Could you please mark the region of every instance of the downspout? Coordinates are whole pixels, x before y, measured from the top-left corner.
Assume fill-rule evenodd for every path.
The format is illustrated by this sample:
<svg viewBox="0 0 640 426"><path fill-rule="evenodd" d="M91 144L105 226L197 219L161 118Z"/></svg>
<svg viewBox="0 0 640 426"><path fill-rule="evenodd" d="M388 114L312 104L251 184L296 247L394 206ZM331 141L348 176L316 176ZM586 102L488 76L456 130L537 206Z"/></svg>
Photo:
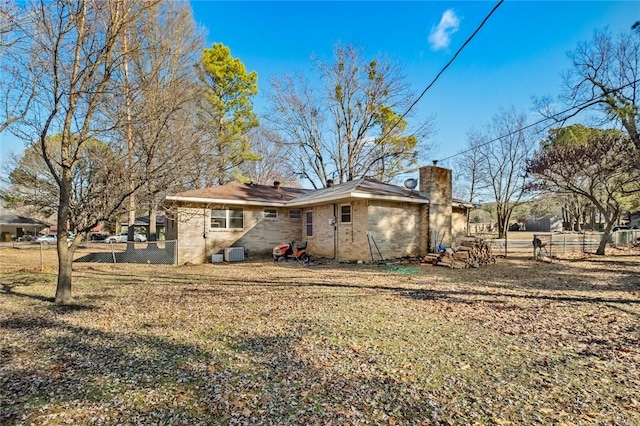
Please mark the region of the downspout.
<svg viewBox="0 0 640 426"><path fill-rule="evenodd" d="M331 223L333 227L334 233L334 259L338 261L339 249L338 235L337 220L337 204L333 204L333 216L331 220Z"/></svg>

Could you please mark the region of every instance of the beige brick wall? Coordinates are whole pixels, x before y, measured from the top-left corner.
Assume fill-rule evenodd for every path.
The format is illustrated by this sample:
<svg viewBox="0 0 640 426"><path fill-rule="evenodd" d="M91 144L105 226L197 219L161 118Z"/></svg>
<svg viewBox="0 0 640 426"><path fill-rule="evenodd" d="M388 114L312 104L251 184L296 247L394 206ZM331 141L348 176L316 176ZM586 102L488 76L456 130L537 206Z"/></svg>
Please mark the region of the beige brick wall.
<svg viewBox="0 0 640 426"><path fill-rule="evenodd" d="M264 207L243 207L244 229L225 230L210 228L211 210L214 206L208 206L207 208L183 207L178 208L178 229L176 233L178 241L178 264L193 263L208 263L212 254L218 253L226 247L244 247L246 257L270 255L273 246L279 243L295 240L300 242L302 219L289 219L289 209L277 209L277 219L264 218ZM202 237L206 232L207 238ZM171 227L168 227L171 235Z"/></svg>
<svg viewBox="0 0 640 426"><path fill-rule="evenodd" d="M452 208L452 236L454 243L461 238L466 236L468 231L467 228L467 210L462 208Z"/></svg>
<svg viewBox="0 0 640 426"><path fill-rule="evenodd" d="M289 208L277 208L277 218L264 218L264 213L262 208L252 209L245 208L245 228L250 227L251 229L247 232L238 240L232 245L245 247L245 252L247 256L258 256L271 255L272 251L274 245L285 242L295 241L299 242L303 241L302 234L302 218L298 219L289 219Z"/></svg>
<svg viewBox="0 0 640 426"><path fill-rule="evenodd" d="M367 201L353 201L350 203L342 203L338 205L338 260L358 260L369 261L369 255L367 239L368 220L369 214ZM351 205L351 223L342 223L340 215L340 207L344 205Z"/></svg>
<svg viewBox="0 0 640 426"><path fill-rule="evenodd" d="M441 242L446 246L450 246L452 239L452 208L451 201L452 191L451 170L436 166L427 166L419 168L420 191L427 194L430 199L429 230L430 248L437 246Z"/></svg>
<svg viewBox="0 0 640 426"><path fill-rule="evenodd" d="M385 259L401 257L409 255L414 256L420 254L420 227L421 223L420 212L421 210L420 205L404 203L404 204L375 202L369 205L369 215L368 220L369 230L375 241L382 255ZM378 259L377 253L374 245L374 259Z"/></svg>
<svg viewBox="0 0 640 426"><path fill-rule="evenodd" d="M334 216L333 205L326 205L324 206L316 206L311 208L303 209L303 230L304 240L308 242L308 249L311 256L326 258L334 258L334 229L330 221ZM313 215L313 234L310 238L306 236L306 212L310 211Z"/></svg>
<svg viewBox="0 0 640 426"><path fill-rule="evenodd" d="M178 215L177 220L167 225L167 239L178 239L178 264L193 263L208 263L212 254L218 253L226 247L244 247L247 258L270 255L273 246L279 243L291 241L308 241L308 248L312 257L331 258L335 257L334 226L330 221L334 216L333 204L301 209L301 219L290 219L288 208L277 208L277 219L264 218L264 207L243 207L244 230L222 230L210 228L210 214L212 206L202 207L184 206L177 209ZM340 223L340 206L346 203L337 204L336 221L338 260L356 260L371 261L366 231L371 233L384 259L425 254L428 250L429 224L435 222L429 218L429 206L415 204L357 200L350 202L352 213L352 223ZM452 234L455 239L466 235L466 217L464 209L454 208L452 212ZM306 211L313 212L313 236L306 238ZM374 261L380 258L373 244ZM207 238L202 237L206 232Z"/></svg>

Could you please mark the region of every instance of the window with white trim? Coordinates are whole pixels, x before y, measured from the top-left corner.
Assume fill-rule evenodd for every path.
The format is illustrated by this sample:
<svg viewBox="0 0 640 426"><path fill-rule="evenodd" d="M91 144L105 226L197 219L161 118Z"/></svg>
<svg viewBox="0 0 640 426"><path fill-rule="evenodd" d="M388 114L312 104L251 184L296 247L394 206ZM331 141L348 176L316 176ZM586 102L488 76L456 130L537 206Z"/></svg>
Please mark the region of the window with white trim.
<svg viewBox="0 0 640 426"><path fill-rule="evenodd" d="M306 236L308 237L312 237L313 235L313 215L312 211L308 211L306 212L305 213L305 220Z"/></svg>
<svg viewBox="0 0 640 426"><path fill-rule="evenodd" d="M340 208L340 222L343 223L351 223L352 219L352 214L351 205L341 205Z"/></svg>
<svg viewBox="0 0 640 426"><path fill-rule="evenodd" d="M301 217L301 210L289 210L289 218L292 219L300 219Z"/></svg>
<svg viewBox="0 0 640 426"><path fill-rule="evenodd" d="M242 208L229 208L225 209L211 209L211 228L216 229L241 229L244 227L243 210Z"/></svg>

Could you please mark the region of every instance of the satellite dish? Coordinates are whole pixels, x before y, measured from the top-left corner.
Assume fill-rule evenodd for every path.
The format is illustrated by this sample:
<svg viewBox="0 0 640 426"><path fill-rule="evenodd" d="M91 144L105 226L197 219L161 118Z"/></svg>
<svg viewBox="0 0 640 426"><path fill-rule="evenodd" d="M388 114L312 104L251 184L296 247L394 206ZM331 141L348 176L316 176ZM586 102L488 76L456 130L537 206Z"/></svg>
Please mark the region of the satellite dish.
<svg viewBox="0 0 640 426"><path fill-rule="evenodd" d="M418 183L417 179L411 178L404 180L404 186L409 189L412 190L416 188Z"/></svg>

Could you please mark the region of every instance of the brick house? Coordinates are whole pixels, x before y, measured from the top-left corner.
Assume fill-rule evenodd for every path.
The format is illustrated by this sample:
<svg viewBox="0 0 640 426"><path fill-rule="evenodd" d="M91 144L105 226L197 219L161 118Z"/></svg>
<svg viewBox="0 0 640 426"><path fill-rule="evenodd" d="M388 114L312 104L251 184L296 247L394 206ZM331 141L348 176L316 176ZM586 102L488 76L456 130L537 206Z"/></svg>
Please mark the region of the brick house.
<svg viewBox="0 0 640 426"><path fill-rule="evenodd" d="M235 183L216 187L183 192L167 196L166 201L169 206L165 238L178 240L178 264L207 262L210 257L228 247L243 247L248 256L269 255L274 244L290 241L307 241L311 256L347 260L371 260L369 242L373 241L385 259L425 254L440 244L451 245L457 238L466 234L467 214L471 204L451 198L451 170L433 165L420 168L419 191L364 178L316 190L282 187L276 181L273 186ZM379 258L374 247L375 260Z"/></svg>

